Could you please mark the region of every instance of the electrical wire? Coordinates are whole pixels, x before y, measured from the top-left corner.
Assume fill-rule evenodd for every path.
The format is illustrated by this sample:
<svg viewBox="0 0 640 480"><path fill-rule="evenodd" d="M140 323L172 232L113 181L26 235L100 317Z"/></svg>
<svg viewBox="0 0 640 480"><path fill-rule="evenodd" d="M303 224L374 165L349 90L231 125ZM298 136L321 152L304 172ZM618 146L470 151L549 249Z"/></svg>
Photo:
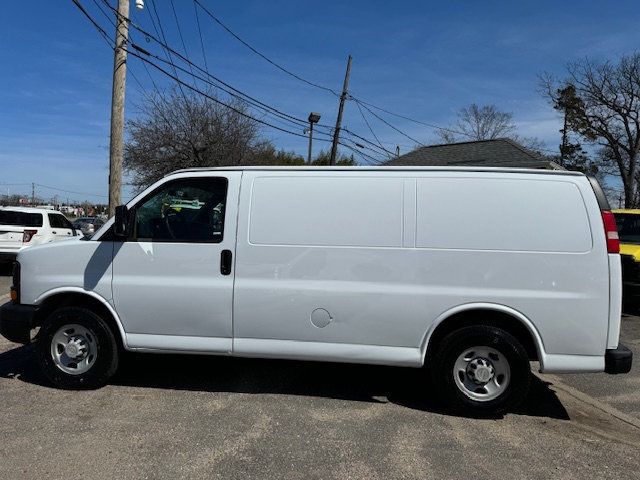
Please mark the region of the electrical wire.
<svg viewBox="0 0 640 480"><path fill-rule="evenodd" d="M374 112L367 106L365 104L361 104L357 99L353 98L355 102L362 105L362 107L383 123L399 133L409 139L421 146L427 146L420 142L406 133L391 124Z"/></svg>
<svg viewBox="0 0 640 480"><path fill-rule="evenodd" d="M182 45L185 53L185 57L189 60L189 56L187 48L184 39L178 18L175 8L174 1L170 0L170 3L179 36ZM193 73L191 65L189 65L189 67L192 72Z"/></svg>
<svg viewBox="0 0 640 480"><path fill-rule="evenodd" d="M198 11L198 6L196 2L195 1L193 2L195 17L199 35L205 70L208 72L208 68L206 54L205 49L202 32L200 22Z"/></svg>
<svg viewBox="0 0 640 480"><path fill-rule="evenodd" d="M383 150L387 151L385 147L384 147L379 139L373 130L362 109L358 103L356 101L356 105L364 121L369 129L371 133L378 143ZM391 159L391 154L389 151L389 153Z"/></svg>
<svg viewBox="0 0 640 480"><path fill-rule="evenodd" d="M198 0L194 0L194 3L198 5L213 20L237 40L254 53L262 58L269 63L285 73L309 85L329 92L338 97L341 96L335 90L310 81L292 72L269 58L239 36L209 10ZM360 100L350 94L351 98L362 104L381 111L388 114L426 126L443 131L459 134L469 136L463 132L456 131L452 129L421 121L399 114L390 111L371 103ZM424 145L409 136L384 120L380 120L406 137L420 145Z"/></svg>
<svg viewBox="0 0 640 480"><path fill-rule="evenodd" d="M163 62L168 63L177 69L182 67L176 67L174 63L152 54L151 54L144 49L130 42L135 51L128 49L128 53L134 57L151 66L176 82L181 86L185 87L198 94L202 95L210 100L227 108L246 118L284 133L303 138L308 138L303 134L283 128L252 116L243 111L216 98L202 91L196 87L188 84L178 77L177 73L173 74L143 56L144 55L149 55ZM108 36L104 30L82 6L77 0L71 0L79 9L98 31L102 36L108 38ZM380 160L362 152L343 142L339 142L339 144L357 153L367 159L376 163L380 163ZM370 148L356 143L351 140L358 148L364 148L374 151ZM332 139L317 138L317 140L330 143ZM305 123L304 120L282 113L284 115ZM363 138L344 128L343 130L359 138ZM139 29L143 34L153 37L151 34ZM191 61L178 54L180 58L187 62ZM364 139L368 143L377 147L377 146L368 140ZM158 38L153 38L159 43ZM323 134L330 136L328 133ZM132 23L127 19L131 25Z"/></svg>
<svg viewBox="0 0 640 480"><path fill-rule="evenodd" d="M235 88L223 82L220 83L228 87L228 89L220 86L201 76L194 74L193 77L207 84L223 91L233 97L241 100L245 103L261 110L266 114L274 114L276 118L287 121L298 127L303 127L307 125L307 122L274 109L266 104L263 103L250 97L245 98L239 94L234 94ZM135 43L131 43L131 47L137 51L160 62L167 64L167 60L162 58L143 49ZM185 69L177 65L174 67L181 72L188 75L190 73ZM319 131L320 134L329 135L328 133Z"/></svg>
<svg viewBox="0 0 640 480"><path fill-rule="evenodd" d="M152 7L157 19L157 27L152 15L151 9L147 9L151 18L154 29L159 36L161 36L165 44L167 44L166 37L156 7L154 0L148 0ZM169 51L165 49L166 56L169 62L172 66L175 74L177 77L177 72L170 53ZM187 101L187 98L181 85L179 85L179 89L185 101ZM103 0L109 7L113 9L107 2L106 0ZM128 18L125 18L124 21L130 22ZM118 16L121 14L116 10L115 10Z"/></svg>
<svg viewBox="0 0 640 480"><path fill-rule="evenodd" d="M108 196L104 195L89 193L80 192L67 190L49 186L37 183L33 184L38 187L61 192L70 194L81 195L97 197L104 198L108 198Z"/></svg>
<svg viewBox="0 0 640 480"><path fill-rule="evenodd" d="M115 31L117 31L118 26L116 22L112 20L108 14L96 0L92 1L109 22L111 24ZM138 86L142 92L144 96L149 96L145 88L142 83L130 68L129 72ZM106 43L112 48L113 40L102 28L99 32ZM157 88L153 79L150 75L149 71L147 69L147 74L148 74L155 88Z"/></svg>
<svg viewBox="0 0 640 480"><path fill-rule="evenodd" d="M233 87L191 61L149 32L145 30L133 21L125 18L129 25L147 38L159 44L164 50L173 54L173 55L209 77L216 82L218 82L234 92L230 92L214 84L199 76L196 76L199 80L209 84L214 87L220 89L230 95L250 104L255 101L259 106L252 105L262 110L269 109L277 116L279 116L297 126L306 128L307 124L306 120L287 114ZM188 75L193 75L183 68L169 62L165 59L153 54L133 43L131 46L139 51L175 68ZM346 128L340 130L380 150L379 145L353 132ZM317 130L318 133L331 136L334 127L326 124L317 124L317 127L328 129L328 133ZM382 147L382 152L387 155L393 155L390 151ZM118 15L120 14L104 0L103 1L106 5Z"/></svg>
<svg viewBox="0 0 640 480"><path fill-rule="evenodd" d="M446 127L442 127L434 124L414 119L410 117L390 111L381 107L375 105L369 102L364 101L352 95L349 95L349 99L352 100L365 107L370 107L388 114L406 120L425 126L435 129L465 136L470 137L467 133Z"/></svg>
<svg viewBox="0 0 640 480"><path fill-rule="evenodd" d="M207 98L215 103L222 105L242 116L258 123L288 134L306 139L307 135L292 131L254 117L241 110L218 99L200 90L196 87L190 85L185 82L160 66L154 63L147 58L135 52L131 51L128 53L147 63L175 81L180 83L188 89ZM369 155L365 154L342 142L339 142L339 144L357 152L358 153L376 162L380 161ZM318 138L316 139L330 144L332 140L329 138ZM368 148L368 147L357 145L361 148Z"/></svg>
<svg viewBox="0 0 640 480"><path fill-rule="evenodd" d="M254 47L234 32L217 17L198 0L193 0L206 14L232 36L255 54L263 59L273 66L290 76L308 85L331 93L337 97L341 96L336 91L330 88L308 80L296 74L272 60L264 54L259 51Z"/></svg>
<svg viewBox="0 0 640 480"><path fill-rule="evenodd" d="M233 91L222 90L229 94L249 103L254 102L261 106L289 119L293 120L301 126L306 126L308 122L305 120L285 113L263 102L230 85L193 62L178 52L149 32L145 30L134 22L125 18L128 24L147 38L152 40L162 47L163 50L167 51L208 77ZM217 88L221 87L201 77L191 73L169 61L154 54L134 43L130 42L131 46L137 50L158 60L169 65L177 70L195 77L204 82L208 83ZM119 13L104 0L102 1L117 14Z"/></svg>

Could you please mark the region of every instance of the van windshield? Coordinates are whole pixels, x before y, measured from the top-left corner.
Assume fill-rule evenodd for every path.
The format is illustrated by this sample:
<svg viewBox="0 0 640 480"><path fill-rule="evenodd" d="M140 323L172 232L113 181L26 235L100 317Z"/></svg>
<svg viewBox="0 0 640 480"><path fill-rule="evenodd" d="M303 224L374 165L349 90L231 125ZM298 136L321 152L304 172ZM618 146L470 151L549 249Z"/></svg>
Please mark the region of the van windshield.
<svg viewBox="0 0 640 480"><path fill-rule="evenodd" d="M621 243L625 243L640 244L640 215L636 214L621 214L615 213L615 217Z"/></svg>
<svg viewBox="0 0 640 480"><path fill-rule="evenodd" d="M32 227L43 227L43 218L42 214L36 213L29 213L17 211L5 210L0 210L0 225L2 225Z"/></svg>

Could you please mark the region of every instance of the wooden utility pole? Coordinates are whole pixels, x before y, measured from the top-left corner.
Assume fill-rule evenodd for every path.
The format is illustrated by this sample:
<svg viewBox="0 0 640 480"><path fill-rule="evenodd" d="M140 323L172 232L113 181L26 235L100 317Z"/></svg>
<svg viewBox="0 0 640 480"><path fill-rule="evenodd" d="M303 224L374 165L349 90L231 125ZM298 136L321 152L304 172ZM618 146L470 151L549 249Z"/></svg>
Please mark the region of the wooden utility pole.
<svg viewBox="0 0 640 480"><path fill-rule="evenodd" d="M129 0L118 0L118 11L115 44L113 78L110 139L109 199L109 207L108 212L109 218L115 214L115 207L121 203L121 187L123 152L124 118L125 94L127 46L128 34Z"/></svg>
<svg viewBox="0 0 640 480"><path fill-rule="evenodd" d="M34 206L35 204L35 183L32 183L32 188L31 201L31 205Z"/></svg>
<svg viewBox="0 0 640 480"><path fill-rule="evenodd" d="M337 152L337 148L339 140L339 136L341 125L342 118L344 107L344 103L347 97L348 93L348 87L352 60L352 56L349 54L343 87L342 93L340 97L340 101L336 125L334 132L331 154L330 159L330 165L335 165Z"/></svg>

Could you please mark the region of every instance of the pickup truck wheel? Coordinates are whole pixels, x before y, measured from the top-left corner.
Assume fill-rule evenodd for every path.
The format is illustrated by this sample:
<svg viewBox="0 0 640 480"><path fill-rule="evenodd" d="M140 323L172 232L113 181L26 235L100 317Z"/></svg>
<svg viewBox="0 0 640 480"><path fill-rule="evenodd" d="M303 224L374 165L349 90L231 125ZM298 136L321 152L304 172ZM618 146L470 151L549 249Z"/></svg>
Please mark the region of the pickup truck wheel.
<svg viewBox="0 0 640 480"><path fill-rule="evenodd" d="M519 404L525 397L529 388L531 374L528 357L525 349L516 338L502 329L486 326L472 326L457 330L447 335L441 342L432 358L431 372L437 387L441 387L446 401L455 410L480 413L503 413Z"/></svg>
<svg viewBox="0 0 640 480"><path fill-rule="evenodd" d="M112 331L102 318L86 308L74 307L64 307L53 312L44 322L40 330L36 344L39 363L44 374L55 386L65 389L93 389L105 385L118 368L118 347Z"/></svg>

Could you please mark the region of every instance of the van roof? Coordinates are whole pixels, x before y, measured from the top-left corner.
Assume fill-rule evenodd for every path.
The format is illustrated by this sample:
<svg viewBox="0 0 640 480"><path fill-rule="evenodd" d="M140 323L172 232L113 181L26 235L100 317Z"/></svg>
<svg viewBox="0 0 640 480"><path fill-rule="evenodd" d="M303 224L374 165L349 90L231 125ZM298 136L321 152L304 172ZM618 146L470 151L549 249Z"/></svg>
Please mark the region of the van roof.
<svg viewBox="0 0 640 480"><path fill-rule="evenodd" d="M571 176L585 176L581 172L562 170L529 169L517 168L513 167L509 168L499 167L458 167L440 166L426 167L420 166L416 167L406 166L303 166L240 166L218 167L208 167L181 169L173 172L167 175L189 172L218 171L237 171L241 170L256 171L364 171L416 171L420 172L425 171L478 172L541 174Z"/></svg>

